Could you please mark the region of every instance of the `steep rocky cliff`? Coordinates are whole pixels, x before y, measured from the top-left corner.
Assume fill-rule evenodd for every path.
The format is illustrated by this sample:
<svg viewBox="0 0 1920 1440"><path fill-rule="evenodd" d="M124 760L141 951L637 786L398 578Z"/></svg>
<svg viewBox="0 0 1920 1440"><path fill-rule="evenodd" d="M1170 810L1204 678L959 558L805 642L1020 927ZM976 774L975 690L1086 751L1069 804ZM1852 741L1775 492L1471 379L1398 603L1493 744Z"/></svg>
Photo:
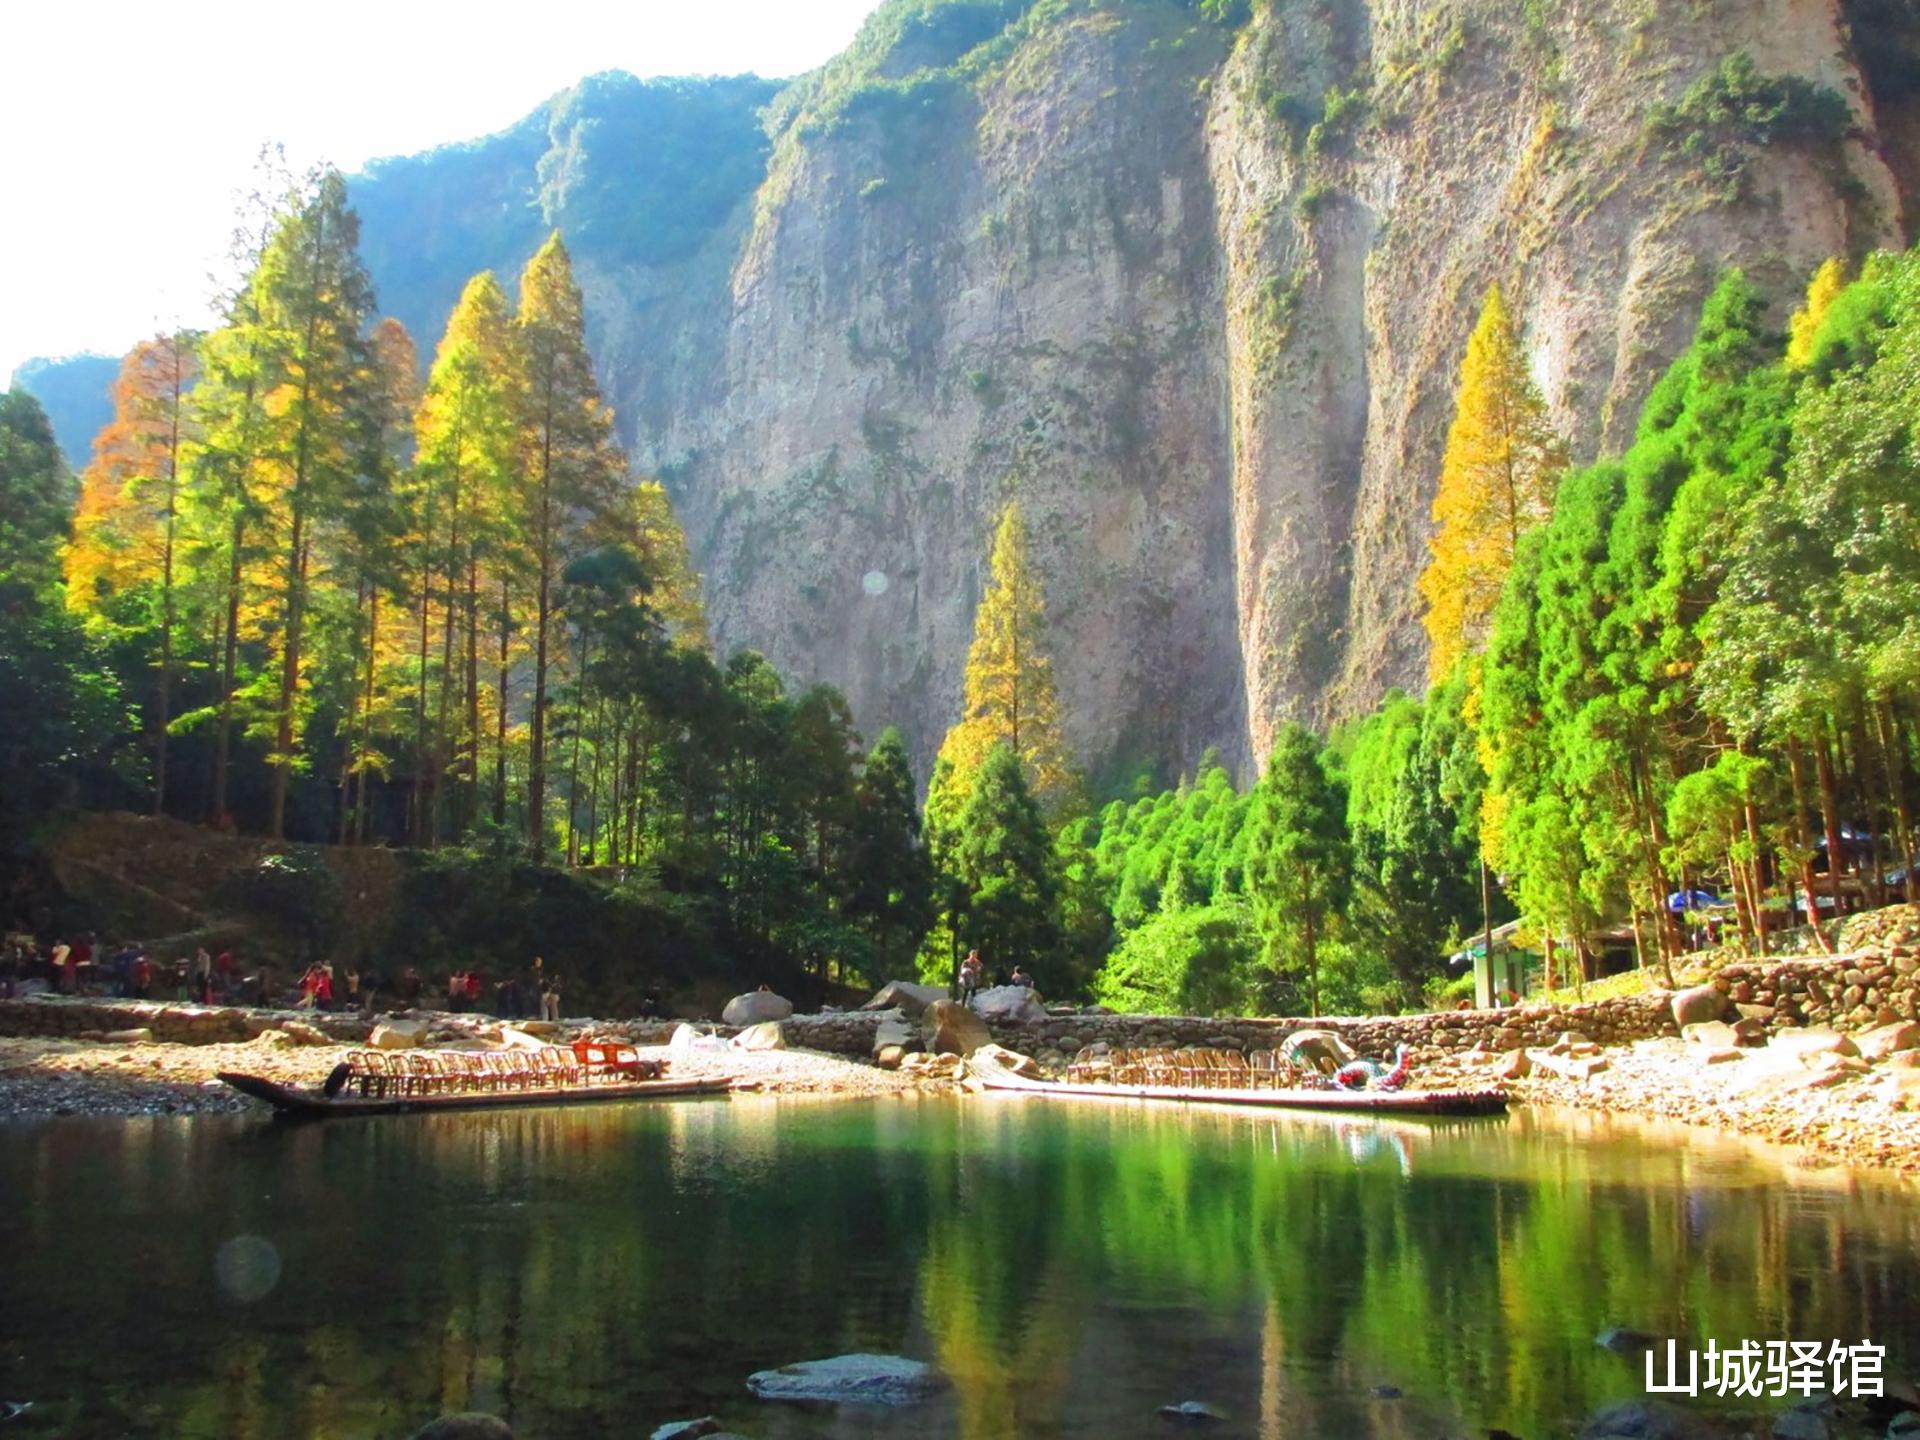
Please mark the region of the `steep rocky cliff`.
<svg viewBox="0 0 1920 1440"><path fill-rule="evenodd" d="M868 732L899 722L924 763L959 709L961 670L995 512L1019 495L1045 572L1070 739L1097 780L1180 769L1211 744L1244 770L1287 717L1326 722L1425 677L1415 582L1459 358L1484 287L1498 278L1515 304L1538 376L1578 459L1621 446L1648 384L1682 343L1717 271L1742 264L1786 309L1822 257L1903 243L1920 165L1920 18L1907 0L1239 0L887 0L845 56L784 90L755 80L655 83L596 76L500 137L379 167L354 185L382 298L430 343L465 274L486 264L514 272L548 224L564 227L575 250L604 381L639 462L669 481L704 576L716 640L763 649L788 675L840 684Z"/></svg>
<svg viewBox="0 0 1920 1440"><path fill-rule="evenodd" d="M1459 356L1484 287L1499 278L1516 298L1539 378L1580 458L1621 445L1647 384L1682 342L1717 271L1741 263L1787 306L1819 258L1904 240L1898 140L1882 134L1841 14L1825 0L1430 4L1330 2L1261 5L1245 24L1221 27L1169 3L1043 7L967 56L911 51L912 35L882 34L795 99L752 214L719 241L731 260L727 286L695 306L703 363L663 373L630 412L643 455L670 474L708 581L716 634L844 685L863 721L903 721L924 753L956 713L966 638L994 509L1016 492L1030 510L1048 584L1071 737L1096 773L1189 762L1209 743L1243 765L1261 755L1281 719L1329 720L1423 677L1414 585ZM1650 129L1653 111L1742 51L1761 77L1800 76L1838 92L1853 111L1857 135L1715 131L1689 147L1684 123Z"/></svg>

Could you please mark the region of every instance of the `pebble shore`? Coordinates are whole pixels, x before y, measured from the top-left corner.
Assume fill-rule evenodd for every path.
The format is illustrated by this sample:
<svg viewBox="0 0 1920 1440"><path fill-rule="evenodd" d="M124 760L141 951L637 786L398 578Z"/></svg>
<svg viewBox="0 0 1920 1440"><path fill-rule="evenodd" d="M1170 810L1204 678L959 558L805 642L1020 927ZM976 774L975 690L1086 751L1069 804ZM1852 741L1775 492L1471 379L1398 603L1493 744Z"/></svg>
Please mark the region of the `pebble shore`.
<svg viewBox="0 0 1920 1440"><path fill-rule="evenodd" d="M243 1071L289 1085L316 1086L354 1048L346 1045L302 1045L295 1047L259 1043L200 1045L0 1037L0 1122L54 1116L134 1116L267 1113L267 1106L230 1089L215 1077L219 1070ZM799 1050L752 1052L641 1047L642 1055L669 1059L674 1078L733 1078L740 1090L779 1095L889 1095L920 1088L911 1078L835 1055Z"/></svg>
<svg viewBox="0 0 1920 1440"><path fill-rule="evenodd" d="M1805 1046L1819 1032L1807 1031L1798 1039L1720 1049L1668 1035L1600 1046L1576 1035L1552 1047L1504 1052L1422 1052L1413 1083L1423 1088L1504 1086L1516 1103L1686 1122L1798 1148L1809 1161L1887 1171L1920 1181L1920 1051L1864 1059ZM353 1048L344 1043L297 1043L276 1030L250 1042L203 1044L42 1036L0 1037L0 1121L55 1116L187 1115L265 1111L214 1078L219 1070L240 1070L292 1085L317 1085ZM936 1077L886 1070L846 1054L799 1048L753 1051L707 1040L690 1048L641 1044L643 1053L669 1060L672 1075L689 1078L730 1077L742 1091L784 1095L845 1096L891 1094L952 1086ZM435 1042L473 1043L490 1033L488 1023L443 1017L450 1023ZM1852 1043L1834 1034L1841 1053Z"/></svg>

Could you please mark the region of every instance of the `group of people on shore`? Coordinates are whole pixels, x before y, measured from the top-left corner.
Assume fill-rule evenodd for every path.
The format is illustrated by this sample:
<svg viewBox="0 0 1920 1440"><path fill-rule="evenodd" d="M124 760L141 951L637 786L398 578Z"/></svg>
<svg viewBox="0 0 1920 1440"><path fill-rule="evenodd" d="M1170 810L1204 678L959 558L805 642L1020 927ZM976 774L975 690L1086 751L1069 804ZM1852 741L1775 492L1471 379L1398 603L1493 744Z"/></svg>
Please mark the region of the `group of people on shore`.
<svg viewBox="0 0 1920 1440"><path fill-rule="evenodd" d="M409 965L390 977L365 967L321 961L309 965L296 980L297 995L283 990L268 964L242 975L233 950L198 946L192 955L157 961L146 946L130 941L110 950L91 932L80 932L44 946L30 933L14 932L0 940L0 1001L41 993L277 1008L285 1006L323 1011L358 1010L369 1014L381 1004L417 1009L425 987L417 967ZM493 1012L500 1018L560 1019L561 984L537 956L524 974L509 974L492 984ZM456 1012L484 1013L489 986L479 970L463 970L448 975L445 1008Z"/></svg>
<svg viewBox="0 0 1920 1440"><path fill-rule="evenodd" d="M978 950L973 948L961 963L958 976L961 1003L970 1003L977 992L987 986L987 970ZM999 984L1019 987L1031 990L1035 988L1034 978L1020 964L1016 966L1000 980Z"/></svg>
<svg viewBox="0 0 1920 1440"><path fill-rule="evenodd" d="M545 968L543 958L536 956L525 974L510 974L493 984L494 1014L497 1018L559 1020L562 994L560 978ZM453 1013L485 1013L486 983L479 971L456 971L449 974L446 986L446 1008Z"/></svg>
<svg viewBox="0 0 1920 1440"><path fill-rule="evenodd" d="M29 933L10 933L0 945L0 1000L41 992L71 995L108 995L118 998L188 998L208 1001L233 989L234 958L230 950L215 956L201 946L193 957L180 957L170 962L156 961L144 946L130 941L110 950L91 932L78 932L44 947Z"/></svg>

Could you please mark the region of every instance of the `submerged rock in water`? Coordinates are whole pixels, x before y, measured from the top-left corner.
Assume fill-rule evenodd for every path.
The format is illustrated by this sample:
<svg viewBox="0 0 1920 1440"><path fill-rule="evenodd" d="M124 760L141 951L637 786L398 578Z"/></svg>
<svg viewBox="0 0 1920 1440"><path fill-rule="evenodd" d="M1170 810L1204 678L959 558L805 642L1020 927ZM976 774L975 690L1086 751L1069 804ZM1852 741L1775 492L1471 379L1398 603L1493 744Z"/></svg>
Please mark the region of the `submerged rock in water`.
<svg viewBox="0 0 1920 1440"><path fill-rule="evenodd" d="M651 1433L650 1440L696 1440L700 1437L709 1437L719 1434L722 1429L721 1423L712 1415L688 1420L669 1422L658 1427Z"/></svg>
<svg viewBox="0 0 1920 1440"><path fill-rule="evenodd" d="M1579 1440L1716 1440L1717 1431L1703 1419L1660 1401L1631 1400L1612 1405L1596 1413L1579 1432Z"/></svg>
<svg viewBox="0 0 1920 1440"><path fill-rule="evenodd" d="M1626 1327L1608 1327L1597 1334L1595 1341L1597 1346L1625 1355L1641 1353L1655 1346L1659 1338L1649 1333Z"/></svg>
<svg viewBox="0 0 1920 1440"><path fill-rule="evenodd" d="M513 1431L505 1422L494 1416L476 1412L468 1412L441 1416L416 1432L411 1440L514 1440Z"/></svg>
<svg viewBox="0 0 1920 1440"><path fill-rule="evenodd" d="M929 1398L947 1387L947 1378L930 1365L903 1357L859 1353L799 1363L750 1375L746 1385L759 1399L888 1405L909 1405Z"/></svg>
<svg viewBox="0 0 1920 1440"><path fill-rule="evenodd" d="M1224 1420L1226 1415L1204 1402L1189 1400L1160 1407L1158 1414L1168 1418L1197 1421L1211 1421Z"/></svg>

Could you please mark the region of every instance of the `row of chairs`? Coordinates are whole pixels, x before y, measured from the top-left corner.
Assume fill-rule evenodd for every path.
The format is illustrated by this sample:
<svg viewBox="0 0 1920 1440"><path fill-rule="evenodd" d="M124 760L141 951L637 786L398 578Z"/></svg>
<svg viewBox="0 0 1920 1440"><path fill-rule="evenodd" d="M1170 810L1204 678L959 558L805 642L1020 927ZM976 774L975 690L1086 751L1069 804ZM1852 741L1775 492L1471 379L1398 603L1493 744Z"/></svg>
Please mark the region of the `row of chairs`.
<svg viewBox="0 0 1920 1440"><path fill-rule="evenodd" d="M664 1069L664 1062L635 1060L617 1067L592 1060L569 1047L551 1046L536 1050L513 1050L486 1052L357 1050L348 1055L348 1082L363 1096L407 1096L572 1087L597 1079L655 1079Z"/></svg>
<svg viewBox="0 0 1920 1440"><path fill-rule="evenodd" d="M1313 1084L1315 1078L1276 1052L1262 1049L1243 1054L1236 1050L1197 1047L1188 1049L1113 1049L1101 1053L1088 1046L1079 1051L1067 1067L1067 1080L1077 1083L1107 1083L1188 1088L1245 1089L1301 1088Z"/></svg>

